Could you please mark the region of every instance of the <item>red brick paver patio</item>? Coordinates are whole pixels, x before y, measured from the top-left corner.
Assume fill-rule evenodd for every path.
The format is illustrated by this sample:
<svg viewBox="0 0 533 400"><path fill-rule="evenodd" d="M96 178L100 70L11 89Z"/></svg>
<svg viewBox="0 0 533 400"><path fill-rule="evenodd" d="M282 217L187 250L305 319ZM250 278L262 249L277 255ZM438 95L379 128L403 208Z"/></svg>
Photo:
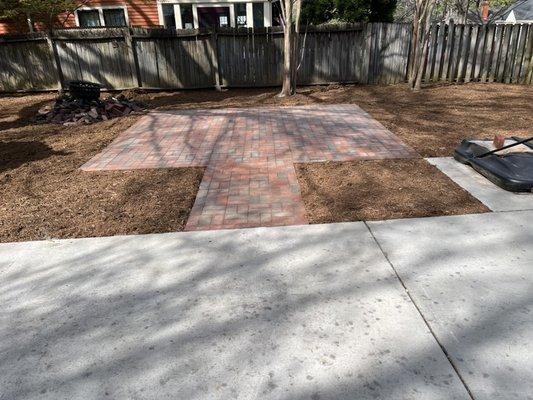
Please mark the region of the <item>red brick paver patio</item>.
<svg viewBox="0 0 533 400"><path fill-rule="evenodd" d="M273 107L242 109L186 110L150 113L116 139L109 147L81 167L84 171L203 166L207 167L185 230L199 230L297 224L307 223L294 166L297 162L340 161L363 159L406 158L415 157L416 153L356 105L341 105L320 105L293 107Z"/></svg>

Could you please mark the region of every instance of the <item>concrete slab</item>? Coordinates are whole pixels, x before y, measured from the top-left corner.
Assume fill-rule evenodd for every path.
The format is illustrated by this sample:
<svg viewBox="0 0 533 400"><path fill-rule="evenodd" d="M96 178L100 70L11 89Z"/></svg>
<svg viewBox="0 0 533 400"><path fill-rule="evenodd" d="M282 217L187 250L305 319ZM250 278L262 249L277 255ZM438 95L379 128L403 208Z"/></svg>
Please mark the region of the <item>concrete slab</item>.
<svg viewBox="0 0 533 400"><path fill-rule="evenodd" d="M0 399L10 399L248 399L468 399L467 393L362 222L345 224L200 232L0 245Z"/></svg>
<svg viewBox="0 0 533 400"><path fill-rule="evenodd" d="M370 227L440 341L446 349L476 400L515 399L533 399L533 317L533 211L481 214L475 215L403 220L369 223Z"/></svg>
<svg viewBox="0 0 533 400"><path fill-rule="evenodd" d="M449 157L441 157L437 158L428 158L427 161L435 166L449 177L455 182L470 193L493 211L508 211L533 210L533 194L519 194L510 192L503 189L494 184L470 167L460 163Z"/></svg>

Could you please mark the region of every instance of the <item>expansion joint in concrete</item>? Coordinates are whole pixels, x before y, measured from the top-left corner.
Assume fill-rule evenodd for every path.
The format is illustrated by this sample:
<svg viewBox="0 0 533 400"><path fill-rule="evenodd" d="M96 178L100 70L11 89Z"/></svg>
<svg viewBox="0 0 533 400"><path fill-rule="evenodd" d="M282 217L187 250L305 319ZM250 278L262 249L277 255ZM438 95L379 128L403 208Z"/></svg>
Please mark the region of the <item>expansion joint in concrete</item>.
<svg viewBox="0 0 533 400"><path fill-rule="evenodd" d="M449 353L443 344L439 339L424 315L420 307L410 292L404 281L391 261L366 221L363 221L365 225L377 246L391 268L413 305L436 342L446 357L451 366L467 392L471 400L475 400L471 390L461 374L458 368L449 354Z"/></svg>

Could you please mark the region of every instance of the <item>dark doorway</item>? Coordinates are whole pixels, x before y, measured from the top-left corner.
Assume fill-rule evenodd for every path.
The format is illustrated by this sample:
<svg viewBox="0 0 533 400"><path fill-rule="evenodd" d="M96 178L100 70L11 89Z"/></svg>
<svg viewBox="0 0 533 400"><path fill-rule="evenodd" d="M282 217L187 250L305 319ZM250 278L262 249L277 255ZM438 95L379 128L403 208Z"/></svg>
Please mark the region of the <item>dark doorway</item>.
<svg viewBox="0 0 533 400"><path fill-rule="evenodd" d="M229 7L197 7L198 17L199 28L206 28L214 26L217 27L230 27L230 11Z"/></svg>

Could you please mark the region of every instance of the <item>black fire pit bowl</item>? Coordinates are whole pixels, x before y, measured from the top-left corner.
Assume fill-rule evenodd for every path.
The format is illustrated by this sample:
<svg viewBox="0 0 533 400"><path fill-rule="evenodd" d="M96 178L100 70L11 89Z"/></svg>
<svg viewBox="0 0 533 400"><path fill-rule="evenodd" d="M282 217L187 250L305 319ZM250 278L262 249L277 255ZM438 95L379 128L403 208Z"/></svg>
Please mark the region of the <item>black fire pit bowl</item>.
<svg viewBox="0 0 533 400"><path fill-rule="evenodd" d="M100 96L101 85L92 82L84 81L69 81L69 93L73 98L78 99L89 101L98 100Z"/></svg>

